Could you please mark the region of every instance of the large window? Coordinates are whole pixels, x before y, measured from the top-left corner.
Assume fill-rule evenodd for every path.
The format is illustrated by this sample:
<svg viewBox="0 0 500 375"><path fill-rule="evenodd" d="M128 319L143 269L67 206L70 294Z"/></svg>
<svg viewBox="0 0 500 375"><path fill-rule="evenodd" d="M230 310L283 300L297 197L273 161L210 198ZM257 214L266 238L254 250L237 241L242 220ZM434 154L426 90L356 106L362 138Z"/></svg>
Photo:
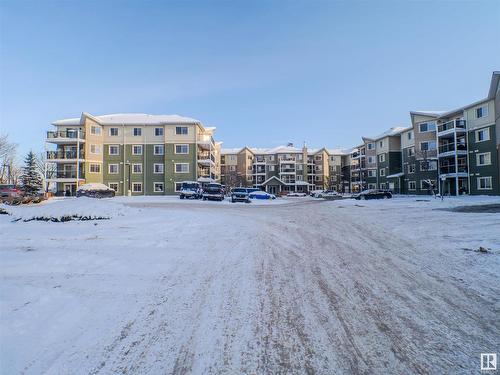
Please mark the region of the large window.
<svg viewBox="0 0 500 375"><path fill-rule="evenodd" d="M113 182L111 182L108 184L109 188L113 189L116 193L117 192L119 188L119 183Z"/></svg>
<svg viewBox="0 0 500 375"><path fill-rule="evenodd" d="M91 144L90 147L90 153L95 154L101 154L101 146L99 145Z"/></svg>
<svg viewBox="0 0 500 375"><path fill-rule="evenodd" d="M489 152L485 153L481 153L476 155L476 161L478 166L492 165L491 164L491 153Z"/></svg>
<svg viewBox="0 0 500 375"><path fill-rule="evenodd" d="M117 145L109 145L108 149L109 155L119 155L119 146Z"/></svg>
<svg viewBox="0 0 500 375"><path fill-rule="evenodd" d="M188 133L188 127L182 126L177 126L176 129L176 135L187 135Z"/></svg>
<svg viewBox="0 0 500 375"><path fill-rule="evenodd" d="M485 128L483 129L478 130L475 132L476 136L476 142L481 142L490 140L490 135L489 128Z"/></svg>
<svg viewBox="0 0 500 375"><path fill-rule="evenodd" d="M408 184L408 189L411 190L416 190L416 182L414 181L409 181Z"/></svg>
<svg viewBox="0 0 500 375"><path fill-rule="evenodd" d="M420 150L423 151L427 151L436 150L436 141L432 140L428 141L425 141L420 143Z"/></svg>
<svg viewBox="0 0 500 375"><path fill-rule="evenodd" d="M93 135L101 135L101 128L98 126L94 126L93 124L90 129L90 133Z"/></svg>
<svg viewBox="0 0 500 375"><path fill-rule="evenodd" d="M189 163L175 163L175 173L189 173Z"/></svg>
<svg viewBox="0 0 500 375"><path fill-rule="evenodd" d="M108 173L111 174L118 174L118 166L119 168L118 164L109 164L108 167Z"/></svg>
<svg viewBox="0 0 500 375"><path fill-rule="evenodd" d="M142 155L142 151L143 151L142 145L133 145L132 148L132 154L135 155Z"/></svg>
<svg viewBox="0 0 500 375"><path fill-rule="evenodd" d="M374 144L372 143L368 143L367 146L368 150L372 150L374 148Z"/></svg>
<svg viewBox="0 0 500 375"><path fill-rule="evenodd" d="M142 134L142 129L140 128L133 128L133 135L136 136L141 136Z"/></svg>
<svg viewBox="0 0 500 375"><path fill-rule="evenodd" d="M175 147L175 154L188 154L189 152L189 145L187 144L176 144Z"/></svg>
<svg viewBox="0 0 500 375"><path fill-rule="evenodd" d="M154 182L153 184L154 192L164 192L164 183L162 182Z"/></svg>
<svg viewBox="0 0 500 375"><path fill-rule="evenodd" d="M374 169L370 169L366 172L368 172L368 177L376 177L376 170Z"/></svg>
<svg viewBox="0 0 500 375"><path fill-rule="evenodd" d="M163 136L164 134L164 129L162 128L155 128L155 136Z"/></svg>
<svg viewBox="0 0 500 375"><path fill-rule="evenodd" d="M476 118L480 118L487 117L488 115L488 105L484 105L484 106L479 107L475 109Z"/></svg>
<svg viewBox="0 0 500 375"><path fill-rule="evenodd" d="M136 163L132 164L132 173L135 174L141 174L142 172L142 164L140 163Z"/></svg>
<svg viewBox="0 0 500 375"><path fill-rule="evenodd" d="M434 131L436 130L436 122L434 121L430 122L420 123L419 126L419 132L422 133Z"/></svg>
<svg viewBox="0 0 500 375"><path fill-rule="evenodd" d="M164 145L154 145L154 155L164 155Z"/></svg>
<svg viewBox="0 0 500 375"><path fill-rule="evenodd" d="M478 177L477 180L477 186L478 190L491 190L492 188L492 177Z"/></svg>
<svg viewBox="0 0 500 375"><path fill-rule="evenodd" d="M134 182L132 185L132 191L135 192L142 192L142 183L140 182Z"/></svg>
<svg viewBox="0 0 500 375"><path fill-rule="evenodd" d="M109 136L118 136L119 134L119 129L115 127L111 127L113 128L109 128Z"/></svg>
<svg viewBox="0 0 500 375"><path fill-rule="evenodd" d="M164 173L164 164L160 163L154 163L154 173L156 174L160 174Z"/></svg>

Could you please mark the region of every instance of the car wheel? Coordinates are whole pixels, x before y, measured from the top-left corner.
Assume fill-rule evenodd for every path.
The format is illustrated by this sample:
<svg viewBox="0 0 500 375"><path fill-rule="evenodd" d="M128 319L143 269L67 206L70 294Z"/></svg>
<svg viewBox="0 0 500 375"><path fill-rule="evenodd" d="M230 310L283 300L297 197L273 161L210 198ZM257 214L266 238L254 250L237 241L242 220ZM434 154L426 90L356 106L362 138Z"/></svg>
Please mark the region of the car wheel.
<svg viewBox="0 0 500 375"><path fill-rule="evenodd" d="M384 194L383 199L388 199L388 197L389 196L385 195Z"/></svg>
<svg viewBox="0 0 500 375"><path fill-rule="evenodd" d="M98 199L101 199L102 197L101 193L95 193L94 197Z"/></svg>
<svg viewBox="0 0 500 375"><path fill-rule="evenodd" d="M365 200L366 200L366 197L364 196L360 196L360 199Z"/></svg>

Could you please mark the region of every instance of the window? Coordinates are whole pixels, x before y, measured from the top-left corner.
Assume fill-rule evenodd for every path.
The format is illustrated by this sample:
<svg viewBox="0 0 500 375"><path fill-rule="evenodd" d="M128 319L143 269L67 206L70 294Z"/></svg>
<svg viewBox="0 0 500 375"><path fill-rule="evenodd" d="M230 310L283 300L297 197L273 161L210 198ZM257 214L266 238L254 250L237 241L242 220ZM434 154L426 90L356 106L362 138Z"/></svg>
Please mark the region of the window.
<svg viewBox="0 0 500 375"><path fill-rule="evenodd" d="M379 147L383 147L384 145L384 143L382 139L380 142L379 140Z"/></svg>
<svg viewBox="0 0 500 375"><path fill-rule="evenodd" d="M108 167L108 173L111 174L118 174L118 164L109 164Z"/></svg>
<svg viewBox="0 0 500 375"><path fill-rule="evenodd" d="M480 118L487 117L488 115L488 105L485 105L475 109L476 118Z"/></svg>
<svg viewBox="0 0 500 375"><path fill-rule="evenodd" d="M160 174L164 173L164 164L162 163L154 163L154 173L156 174Z"/></svg>
<svg viewBox="0 0 500 375"><path fill-rule="evenodd" d="M101 153L101 149L100 145L91 144L90 147L90 152L93 154L99 154Z"/></svg>
<svg viewBox="0 0 500 375"><path fill-rule="evenodd" d="M381 168L379 172L379 174L381 177L385 176L385 168Z"/></svg>
<svg viewBox="0 0 500 375"><path fill-rule="evenodd" d="M163 136L164 134L164 129L162 128L155 128L155 136Z"/></svg>
<svg viewBox="0 0 500 375"><path fill-rule="evenodd" d="M154 145L154 155L164 155L164 145Z"/></svg>
<svg viewBox="0 0 500 375"><path fill-rule="evenodd" d="M90 173L100 173L101 171L101 165L99 164L95 164L93 163L89 165L89 169Z"/></svg>
<svg viewBox="0 0 500 375"><path fill-rule="evenodd" d="M274 155L270 155L269 157L269 161L274 161Z"/></svg>
<svg viewBox="0 0 500 375"><path fill-rule="evenodd" d="M369 183L368 185L368 189L376 189L376 184L372 183Z"/></svg>
<svg viewBox="0 0 500 375"><path fill-rule="evenodd" d="M136 163L132 164L132 173L135 174L141 174L142 172L142 164L140 163Z"/></svg>
<svg viewBox="0 0 500 375"><path fill-rule="evenodd" d="M434 189L436 185L436 181L434 180L421 180L420 183L420 189L423 190L427 190L430 188ZM430 186L429 184L430 181Z"/></svg>
<svg viewBox="0 0 500 375"><path fill-rule="evenodd" d="M133 136L141 136L142 134L142 129L140 128L133 128Z"/></svg>
<svg viewBox="0 0 500 375"><path fill-rule="evenodd" d="M114 127L110 128L109 129L109 136L118 136L119 132L118 134L118 128Z"/></svg>
<svg viewBox="0 0 500 375"><path fill-rule="evenodd" d="M331 156L330 159L331 162L335 162L336 160L335 161L335 156Z"/></svg>
<svg viewBox="0 0 500 375"><path fill-rule="evenodd" d="M408 173L410 174L415 173L415 164L409 164L408 167Z"/></svg>
<svg viewBox="0 0 500 375"><path fill-rule="evenodd" d="M188 133L188 127L183 127L179 126L177 127L176 128L176 135L187 135Z"/></svg>
<svg viewBox="0 0 500 375"><path fill-rule="evenodd" d="M229 167L229 171L232 172L236 171L236 166L232 165L230 166Z"/></svg>
<svg viewBox="0 0 500 375"><path fill-rule="evenodd" d="M142 145L133 145L132 148L132 154L135 155L142 155L142 150L143 152Z"/></svg>
<svg viewBox="0 0 500 375"><path fill-rule="evenodd" d="M368 177L376 177L376 171L377 170L372 169L368 170Z"/></svg>
<svg viewBox="0 0 500 375"><path fill-rule="evenodd" d="M386 188L386 183L380 183L379 186L379 188L385 190Z"/></svg>
<svg viewBox="0 0 500 375"><path fill-rule="evenodd" d="M420 123L419 126L419 132L422 133L434 131L436 130L436 122L434 121L430 122Z"/></svg>
<svg viewBox="0 0 500 375"><path fill-rule="evenodd" d="M236 161L236 155L230 155L229 158L230 161Z"/></svg>
<svg viewBox="0 0 500 375"><path fill-rule="evenodd" d="M407 138L408 140L412 140L413 138L413 132L411 131L407 133Z"/></svg>
<svg viewBox="0 0 500 375"><path fill-rule="evenodd" d="M132 191L135 192L142 192L142 183L140 182L134 182L132 185Z"/></svg>
<svg viewBox="0 0 500 375"><path fill-rule="evenodd" d="M432 140L431 141L427 141L423 142L420 143L420 150L423 151L428 151L435 150L436 148L436 141Z"/></svg>
<svg viewBox="0 0 500 375"><path fill-rule="evenodd" d="M98 126L91 126L90 131L91 134L94 135L101 135L101 128Z"/></svg>
<svg viewBox="0 0 500 375"><path fill-rule="evenodd" d="M118 183L109 183L108 186L116 192L118 191L119 185Z"/></svg>
<svg viewBox="0 0 500 375"><path fill-rule="evenodd" d="M185 144L176 144L175 147L175 154L188 154L189 152L189 145Z"/></svg>
<svg viewBox="0 0 500 375"><path fill-rule="evenodd" d="M273 165L268 166L269 169L267 170L271 171L275 171L275 166Z"/></svg>
<svg viewBox="0 0 500 375"><path fill-rule="evenodd" d="M117 145L109 145L108 150L109 155L119 155L119 146Z"/></svg>
<svg viewBox="0 0 500 375"><path fill-rule="evenodd" d="M414 156L415 152L415 148L414 147L410 147L407 149L407 153L408 157L410 157Z"/></svg>
<svg viewBox="0 0 500 375"><path fill-rule="evenodd" d="M416 181L409 181L408 184L408 190L416 190Z"/></svg>
<svg viewBox="0 0 500 375"><path fill-rule="evenodd" d="M175 173L189 173L189 164L187 163L175 163Z"/></svg>
<svg viewBox="0 0 500 375"><path fill-rule="evenodd" d="M437 170L437 160L424 160L420 161L420 171L426 172L427 171L433 171Z"/></svg>
<svg viewBox="0 0 500 375"><path fill-rule="evenodd" d="M182 182L175 182L174 184L174 188L175 192L180 192L182 187Z"/></svg>
<svg viewBox="0 0 500 375"><path fill-rule="evenodd" d="M378 160L380 163L385 162L385 154L381 154L378 156Z"/></svg>
<svg viewBox="0 0 500 375"><path fill-rule="evenodd" d="M491 153L489 152L485 153L481 153L476 155L476 161L478 166L491 165Z"/></svg>
<svg viewBox="0 0 500 375"><path fill-rule="evenodd" d="M376 162L374 160L374 157L372 156L368 156L368 163L372 164L372 163Z"/></svg>
<svg viewBox="0 0 500 375"><path fill-rule="evenodd" d="M492 177L478 177L477 180L477 186L478 190L491 190L492 188Z"/></svg>
<svg viewBox="0 0 500 375"><path fill-rule="evenodd" d="M163 192L164 190L164 183L162 182L154 182L153 184L153 188L154 192Z"/></svg>
<svg viewBox="0 0 500 375"><path fill-rule="evenodd" d="M476 142L481 142L490 140L490 135L489 128L485 128L476 131Z"/></svg>
<svg viewBox="0 0 500 375"><path fill-rule="evenodd" d="M372 150L374 148L374 144L372 143L368 143L367 146L368 150Z"/></svg>
<svg viewBox="0 0 500 375"><path fill-rule="evenodd" d="M316 157L315 155L315 160L317 161L321 161L322 160L322 156L321 155L317 155Z"/></svg>

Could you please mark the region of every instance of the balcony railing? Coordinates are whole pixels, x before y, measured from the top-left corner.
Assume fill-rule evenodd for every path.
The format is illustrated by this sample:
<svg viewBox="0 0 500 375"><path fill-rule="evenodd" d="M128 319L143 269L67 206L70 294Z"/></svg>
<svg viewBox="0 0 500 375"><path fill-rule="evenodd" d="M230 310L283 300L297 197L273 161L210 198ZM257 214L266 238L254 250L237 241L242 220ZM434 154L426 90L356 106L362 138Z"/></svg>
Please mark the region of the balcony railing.
<svg viewBox="0 0 500 375"><path fill-rule="evenodd" d="M66 138L73 139L77 140L79 135L79 139L84 139L84 132L80 131L79 134L77 130L67 130L65 131L48 131L47 134L47 139L51 139Z"/></svg>
<svg viewBox="0 0 500 375"><path fill-rule="evenodd" d="M443 124L438 125L438 133L444 132L455 128L462 130L466 130L466 121L464 120L453 120L447 122Z"/></svg>
<svg viewBox="0 0 500 375"><path fill-rule="evenodd" d="M78 154L77 156L77 151L72 150L70 151L64 151L58 150L60 151L47 151L47 159L49 160L62 159L77 159L77 157L81 159L85 158L84 157L84 153L82 149Z"/></svg>
<svg viewBox="0 0 500 375"><path fill-rule="evenodd" d="M76 179L77 177L77 172L75 171L48 171L47 174L47 178L50 179ZM85 178L84 173L82 172L81 171L78 177L81 179Z"/></svg>
<svg viewBox="0 0 500 375"><path fill-rule="evenodd" d="M448 165L446 166L440 166L439 172L441 173L439 174L459 173L467 173L468 171L468 169L466 165L457 165L459 166L452 165Z"/></svg>
<svg viewBox="0 0 500 375"><path fill-rule="evenodd" d="M455 151L467 151L467 146L464 144L458 144L456 148L455 147L455 143L451 143L447 144L439 146L439 152L440 154L443 153Z"/></svg>

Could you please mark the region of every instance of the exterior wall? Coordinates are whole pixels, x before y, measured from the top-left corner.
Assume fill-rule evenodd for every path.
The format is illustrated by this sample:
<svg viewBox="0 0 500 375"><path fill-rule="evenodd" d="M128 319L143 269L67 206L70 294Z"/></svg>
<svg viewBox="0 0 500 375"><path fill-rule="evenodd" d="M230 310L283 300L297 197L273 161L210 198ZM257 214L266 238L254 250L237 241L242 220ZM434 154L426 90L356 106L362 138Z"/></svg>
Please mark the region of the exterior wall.
<svg viewBox="0 0 500 375"><path fill-rule="evenodd" d="M85 180L86 183L102 183L103 181L102 165L103 161L103 127L91 119L87 117L85 120ZM101 170L99 173L91 172L90 165L93 164L98 164L101 166ZM101 130L101 135L95 135L91 134L91 129L93 126ZM100 153L90 153L93 145L100 148Z"/></svg>
<svg viewBox="0 0 500 375"><path fill-rule="evenodd" d="M434 151L423 152L421 149L421 143L427 141L436 141L437 145L437 138L436 131L420 132L419 125L421 123L434 121L437 124L435 117L418 115L413 117L413 128L415 151L415 156L414 160L415 164L415 172L414 176L408 177L410 181L415 181L416 185L416 191L409 191L410 194L427 195L429 194L429 188L427 184L423 183L423 181L431 180L437 188L438 180L438 171L434 170L430 171L423 168L421 162L426 161L437 160L437 151L433 150Z"/></svg>
<svg viewBox="0 0 500 375"><path fill-rule="evenodd" d="M488 126L477 127L468 132L469 167L469 184L470 194L477 195L500 195L499 157L496 142L497 133L495 123ZM492 177L492 189L488 190L483 190L478 187L478 179L481 177ZM476 130L480 129L489 129L490 140L478 142L476 138ZM480 166L477 162L477 156L482 153L490 153L491 164Z"/></svg>

